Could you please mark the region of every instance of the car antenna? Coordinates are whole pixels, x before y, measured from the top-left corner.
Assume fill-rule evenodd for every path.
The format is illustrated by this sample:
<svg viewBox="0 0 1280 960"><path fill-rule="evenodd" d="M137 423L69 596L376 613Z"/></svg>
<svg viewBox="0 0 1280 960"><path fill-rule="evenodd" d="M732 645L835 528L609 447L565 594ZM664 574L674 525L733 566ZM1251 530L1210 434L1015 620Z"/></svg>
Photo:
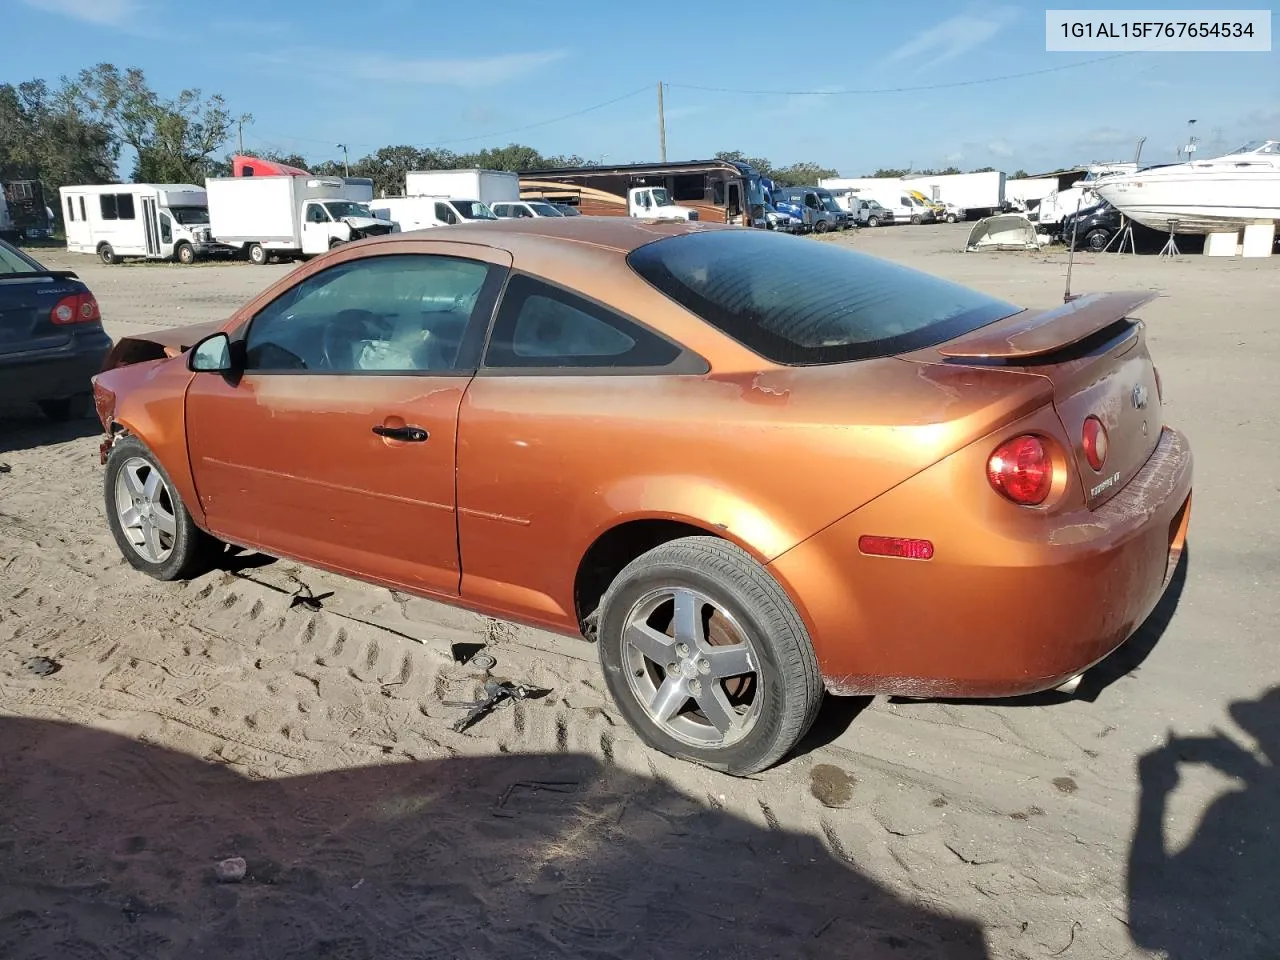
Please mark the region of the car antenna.
<svg viewBox="0 0 1280 960"><path fill-rule="evenodd" d="M1083 191L1078 199L1076 211L1073 217L1071 245L1070 246L1067 272L1063 303L1069 303L1081 295L1071 293L1071 280L1074 255L1078 230L1078 217L1083 196Z"/></svg>

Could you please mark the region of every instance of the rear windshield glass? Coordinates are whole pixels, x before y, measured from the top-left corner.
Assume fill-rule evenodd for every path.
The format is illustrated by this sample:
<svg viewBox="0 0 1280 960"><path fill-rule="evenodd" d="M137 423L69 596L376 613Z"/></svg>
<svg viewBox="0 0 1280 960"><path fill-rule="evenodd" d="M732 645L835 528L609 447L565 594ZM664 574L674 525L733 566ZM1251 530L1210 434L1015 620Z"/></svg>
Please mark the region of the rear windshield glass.
<svg viewBox="0 0 1280 960"><path fill-rule="evenodd" d="M934 276L828 243L755 229L709 231L660 240L633 250L627 262L642 278L695 314L771 362L789 365L825 364L887 356L943 342L1020 311L1019 307Z"/></svg>
<svg viewBox="0 0 1280 960"><path fill-rule="evenodd" d="M0 244L0 276L9 276L39 272L43 268L16 250Z"/></svg>

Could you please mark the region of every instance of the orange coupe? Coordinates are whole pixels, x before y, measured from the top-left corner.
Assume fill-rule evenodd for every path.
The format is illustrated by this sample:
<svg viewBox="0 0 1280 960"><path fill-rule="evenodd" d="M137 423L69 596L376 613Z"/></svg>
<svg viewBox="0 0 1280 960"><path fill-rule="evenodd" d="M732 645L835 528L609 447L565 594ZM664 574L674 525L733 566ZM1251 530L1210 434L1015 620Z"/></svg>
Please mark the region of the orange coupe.
<svg viewBox="0 0 1280 960"><path fill-rule="evenodd" d="M836 245L751 229L599 218L554 218L459 226L348 243L295 270L223 322L121 340L96 379L108 522L128 562L160 580L189 576L226 542L596 642L605 678L620 711L652 747L738 775L760 770L783 758L812 723L824 693L1006 697L1066 685L1128 638L1157 604L1181 553L1189 518L1192 455L1182 434L1162 423L1160 384L1134 311L1150 294L1098 294L1038 312Z"/></svg>

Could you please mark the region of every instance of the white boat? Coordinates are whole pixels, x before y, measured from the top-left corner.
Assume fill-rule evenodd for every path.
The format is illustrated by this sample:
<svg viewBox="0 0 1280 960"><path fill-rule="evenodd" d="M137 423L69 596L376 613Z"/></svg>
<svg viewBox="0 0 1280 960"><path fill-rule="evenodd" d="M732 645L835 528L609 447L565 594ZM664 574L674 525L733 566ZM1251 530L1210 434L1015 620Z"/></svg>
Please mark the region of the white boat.
<svg viewBox="0 0 1280 960"><path fill-rule="evenodd" d="M1235 231L1254 223L1280 222L1280 139L1252 142L1229 154L1209 159L1152 167L1130 173L1102 176L1092 186L1096 193L1134 221L1159 231L1168 231L1173 220L1176 234L1204 234Z"/></svg>

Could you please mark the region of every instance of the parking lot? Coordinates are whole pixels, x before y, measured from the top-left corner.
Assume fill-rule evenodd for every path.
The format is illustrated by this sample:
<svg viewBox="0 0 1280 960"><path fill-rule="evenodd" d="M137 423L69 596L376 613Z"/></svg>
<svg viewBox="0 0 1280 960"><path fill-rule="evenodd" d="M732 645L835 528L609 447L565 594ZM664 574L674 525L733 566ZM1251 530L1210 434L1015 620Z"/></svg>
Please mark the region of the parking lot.
<svg viewBox="0 0 1280 960"><path fill-rule="evenodd" d="M8 914L0 958L33 943L56 958L537 956L966 958L1257 957L1280 941L1280 922L1264 891L1280 813L1280 590L1280 444L1280 340L1276 339L1280 260L1077 254L1072 291L1158 289L1163 295L1143 309L1169 420L1188 433L1197 461L1189 549L1163 603L1133 641L1086 676L1078 694L985 703L830 700L801 752L759 777L737 780L648 751L613 712L589 644L491 620L294 564L245 554L191 583L159 584L122 561L103 518L97 423L55 425L22 408L0 414L0 799L15 835L0 831L0 913ZM50 268L74 268L95 292L112 336L221 318L291 268L237 263L114 265L49 248L33 252ZM884 228L806 242L846 243L1031 307L1062 302L1066 253L962 253L969 224ZM482 676L450 658L455 642L487 643L496 676L552 691L545 698L504 706L462 734L450 730ZM213 863L239 855L249 866L244 884L211 883ZM58 672L37 678L21 667L33 655L57 661ZM104 911L103 890L134 891Z"/></svg>

